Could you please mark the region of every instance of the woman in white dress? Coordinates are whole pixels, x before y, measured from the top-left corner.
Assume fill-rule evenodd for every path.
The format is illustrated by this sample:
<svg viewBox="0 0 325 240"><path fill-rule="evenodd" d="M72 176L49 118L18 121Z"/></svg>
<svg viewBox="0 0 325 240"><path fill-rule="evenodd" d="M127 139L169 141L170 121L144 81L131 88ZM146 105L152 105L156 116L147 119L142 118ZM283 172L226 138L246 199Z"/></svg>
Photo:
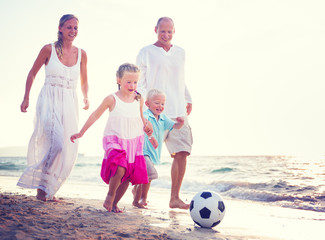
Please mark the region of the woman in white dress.
<svg viewBox="0 0 325 240"><path fill-rule="evenodd" d="M35 124L35 128L29 143L27 157L27 168L19 179L17 185L23 187L37 189L37 199L44 201L48 199L55 199L54 195L68 177L73 167L77 156L78 146L70 142L70 136L78 130L78 101L76 91L79 79L81 80L81 88L83 96L84 109L89 109L89 102L87 97L88 91L87 68L87 56L85 51L74 46L73 42L77 35L78 31L78 19L73 15L69 14L61 17L58 29L58 40L54 43L45 45L41 50L30 71L27 78L24 98L20 107L22 112L26 112L29 105L29 96L32 84L40 68L45 64L45 83L39 95L36 108Z"/></svg>

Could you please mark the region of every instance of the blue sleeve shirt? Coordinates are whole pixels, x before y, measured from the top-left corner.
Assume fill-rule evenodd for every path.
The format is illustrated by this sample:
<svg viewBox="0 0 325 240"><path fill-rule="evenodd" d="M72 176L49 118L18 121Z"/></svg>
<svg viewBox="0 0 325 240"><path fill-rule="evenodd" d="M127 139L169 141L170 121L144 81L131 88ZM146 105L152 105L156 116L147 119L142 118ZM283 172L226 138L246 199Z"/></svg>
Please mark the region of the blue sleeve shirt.
<svg viewBox="0 0 325 240"><path fill-rule="evenodd" d="M145 133L145 138L144 145L143 154L149 156L153 163L156 164L160 164L160 159L163 141L164 141L164 134L166 130L172 130L173 126L174 126L175 122L165 115L164 113L160 114L158 121L156 119L152 112L148 109L144 111L144 117L152 124L153 128L153 132L152 136L158 141L158 146L155 150L154 148L150 142L147 135Z"/></svg>

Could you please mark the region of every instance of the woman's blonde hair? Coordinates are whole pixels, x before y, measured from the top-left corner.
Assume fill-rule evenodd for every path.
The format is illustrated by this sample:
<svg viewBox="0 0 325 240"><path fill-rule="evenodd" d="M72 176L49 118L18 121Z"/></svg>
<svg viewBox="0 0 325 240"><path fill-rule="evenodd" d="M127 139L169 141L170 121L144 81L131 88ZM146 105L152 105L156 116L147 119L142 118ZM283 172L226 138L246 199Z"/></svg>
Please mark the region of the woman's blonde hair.
<svg viewBox="0 0 325 240"><path fill-rule="evenodd" d="M55 43L55 48L58 54L58 57L61 58L63 57L63 52L62 47L63 43L62 34L59 29L57 35L58 39ZM71 14L66 14L61 17L59 23L59 27L62 27L66 21L67 21L74 18L75 19L79 22L78 18L75 15Z"/></svg>
<svg viewBox="0 0 325 240"><path fill-rule="evenodd" d="M125 72L129 72L138 73L140 72L140 69L134 64L129 63L125 63L121 65L120 65L116 73L116 77L118 78L122 78L123 77ZM140 93L136 91L136 95L137 94L135 98L136 100L140 100L141 96L141 94ZM120 89L120 84L118 84L118 89Z"/></svg>

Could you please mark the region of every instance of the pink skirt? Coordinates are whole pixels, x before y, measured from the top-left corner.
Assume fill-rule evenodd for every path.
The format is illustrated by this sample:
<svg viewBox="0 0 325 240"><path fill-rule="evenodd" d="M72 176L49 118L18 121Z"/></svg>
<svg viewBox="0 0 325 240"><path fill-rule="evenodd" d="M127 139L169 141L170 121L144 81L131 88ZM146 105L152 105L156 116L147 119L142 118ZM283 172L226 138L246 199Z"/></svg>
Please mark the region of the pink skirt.
<svg viewBox="0 0 325 240"><path fill-rule="evenodd" d="M147 173L146 162L144 156L142 155L135 156L135 160L134 163L129 163L127 159L125 150L116 149L112 149L107 156L103 160L101 170L101 177L105 183L109 184L110 178L114 176L116 172L118 166L124 167L126 170L125 174L122 179L121 183L128 180L133 184L131 185L140 184L148 184L148 177Z"/></svg>

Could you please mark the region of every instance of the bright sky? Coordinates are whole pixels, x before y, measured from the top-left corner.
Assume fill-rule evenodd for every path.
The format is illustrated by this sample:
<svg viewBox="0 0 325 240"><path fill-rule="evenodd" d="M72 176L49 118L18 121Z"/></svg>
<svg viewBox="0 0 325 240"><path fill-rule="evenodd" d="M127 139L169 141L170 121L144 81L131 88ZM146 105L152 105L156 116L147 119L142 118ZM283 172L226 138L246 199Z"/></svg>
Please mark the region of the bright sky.
<svg viewBox="0 0 325 240"><path fill-rule="evenodd" d="M20 112L20 105L23 98L26 77L42 46L55 41L59 19L63 14L72 13L79 17L79 34L74 43L88 53L88 74L90 89L89 94L91 109L87 111L80 109L80 127L105 96L116 91L115 72L119 65L125 62L134 62L139 49L156 41L154 27L159 17L166 16L173 18L177 30L172 43L183 47L186 51L186 81L193 98L193 111L189 119L194 136L193 155L232 155L325 153L325 17L324 13L325 2L321 0L169 0L162 1L150 0L59 0L55 1L37 0L0 0L0 27L1 31L0 46L1 58L0 104L2 112L0 122L0 147L27 145L33 130L33 122L37 97L44 81L44 68L39 73L31 91L29 112L25 114ZM102 136L108 113L89 129L80 142L79 153L102 156ZM80 86L77 91L81 97Z"/></svg>

